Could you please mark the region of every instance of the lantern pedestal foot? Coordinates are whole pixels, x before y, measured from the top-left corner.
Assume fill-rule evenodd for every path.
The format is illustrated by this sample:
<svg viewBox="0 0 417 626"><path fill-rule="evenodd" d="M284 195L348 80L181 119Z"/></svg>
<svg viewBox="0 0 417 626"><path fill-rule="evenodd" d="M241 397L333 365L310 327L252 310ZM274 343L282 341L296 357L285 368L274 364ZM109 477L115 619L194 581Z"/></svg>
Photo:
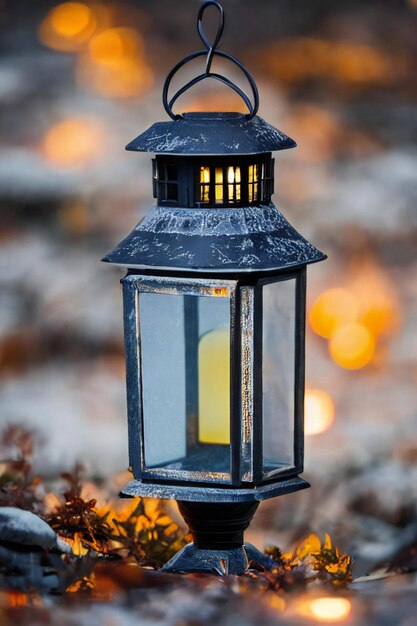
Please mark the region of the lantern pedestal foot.
<svg viewBox="0 0 417 626"><path fill-rule="evenodd" d="M190 572L209 573L222 576L231 574L242 575L247 571L249 563L244 546L227 550L211 550L196 547L194 543L190 543L173 557L168 563L164 565L161 571L166 572L170 572L185 573Z"/></svg>
<svg viewBox="0 0 417 626"><path fill-rule="evenodd" d="M194 543L190 543L180 551L167 563L160 570L164 572L189 573L208 573L222 576L229 575L242 575L248 571L250 563L256 565L268 570L271 569L274 563L271 558L267 556L251 544L246 543L242 546L228 550L211 550L196 547Z"/></svg>
<svg viewBox="0 0 417 626"><path fill-rule="evenodd" d="M258 506L259 502L231 503L178 502L179 509L190 529L194 540L174 556L161 570L167 572L202 572L220 575L242 575L247 571L251 562L268 569L273 565L272 560L250 544L245 544L243 538L244 531L248 526Z"/></svg>

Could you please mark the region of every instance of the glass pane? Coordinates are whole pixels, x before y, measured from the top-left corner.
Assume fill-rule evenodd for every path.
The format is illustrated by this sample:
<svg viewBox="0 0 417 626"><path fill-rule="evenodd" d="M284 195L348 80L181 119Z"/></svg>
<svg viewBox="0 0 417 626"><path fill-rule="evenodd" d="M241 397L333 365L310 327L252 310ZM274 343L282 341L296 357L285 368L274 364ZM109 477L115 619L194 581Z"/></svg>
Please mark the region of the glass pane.
<svg viewBox="0 0 417 626"><path fill-rule="evenodd" d="M215 288L212 297L203 296L141 293L139 299L145 463L146 467L201 472L230 472L230 296L227 288Z"/></svg>
<svg viewBox="0 0 417 626"><path fill-rule="evenodd" d="M174 164L166 164L165 166L166 180L172 181L176 181L177 179L177 166Z"/></svg>
<svg viewBox="0 0 417 626"><path fill-rule="evenodd" d="M168 183L166 187L167 187L167 200L173 200L177 201L178 199L178 185L174 183Z"/></svg>
<svg viewBox="0 0 417 626"><path fill-rule="evenodd" d="M263 468L266 473L279 469L294 465L294 396L295 374L295 321L296 281L293 279L269 284L263 287L263 444Z"/></svg>
<svg viewBox="0 0 417 626"><path fill-rule="evenodd" d="M142 377L142 394L144 421L145 459L147 467L162 466L171 461L186 456L186 441L185 437L186 423L185 400L185 347L183 298L164 294L142 293L139 296L139 307Z"/></svg>

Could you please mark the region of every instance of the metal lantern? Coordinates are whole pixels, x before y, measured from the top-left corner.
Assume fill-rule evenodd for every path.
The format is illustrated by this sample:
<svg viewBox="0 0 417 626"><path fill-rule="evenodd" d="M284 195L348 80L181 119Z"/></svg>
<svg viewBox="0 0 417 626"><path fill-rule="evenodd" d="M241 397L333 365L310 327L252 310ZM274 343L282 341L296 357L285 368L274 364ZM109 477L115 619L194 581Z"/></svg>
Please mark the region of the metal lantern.
<svg viewBox="0 0 417 626"><path fill-rule="evenodd" d="M216 49L225 22L221 5L213 0L205 3L198 13L198 31L206 48L179 62L167 77L163 94L164 106L172 121L156 123L127 146L127 150L153 153L153 192L157 202L146 218L103 260L129 268L123 281L130 463L134 478L122 491L122 495L175 499L195 539L165 566L165 570L243 574L251 560L266 566L272 562L242 538L260 501L305 488L310 485L298 476L303 470L303 419L306 265L326 258L288 223L270 200L274 190L274 160L271 153L296 146L295 142L257 116L258 91L251 75L234 57ZM250 113L189 113L174 115L172 105L187 88L208 77L216 79L236 90L248 107ZM244 71L251 87L252 100L228 79L210 71L214 54L230 60ZM207 54L206 70L167 100L172 77L187 61ZM212 4L219 12L220 24L214 44L209 43L202 26L203 12Z"/></svg>

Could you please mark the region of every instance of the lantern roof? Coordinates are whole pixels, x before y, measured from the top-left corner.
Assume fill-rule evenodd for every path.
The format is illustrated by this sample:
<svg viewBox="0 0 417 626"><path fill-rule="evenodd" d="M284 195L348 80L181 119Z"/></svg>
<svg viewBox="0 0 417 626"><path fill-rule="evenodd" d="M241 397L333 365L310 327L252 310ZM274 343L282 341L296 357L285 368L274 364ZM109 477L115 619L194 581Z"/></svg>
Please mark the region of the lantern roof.
<svg viewBox="0 0 417 626"><path fill-rule="evenodd" d="M178 155L204 155L255 154L276 151L296 147L296 142L285 134L269 124L259 116L252 117L239 113L212 113L194 112L185 114L178 119L167 122L157 122L126 146L126 150L141 152L150 152L158 154L168 153Z"/></svg>
<svg viewBox="0 0 417 626"><path fill-rule="evenodd" d="M285 218L271 202L268 206L253 206L234 208L181 208L156 205L150 212L116 248L104 257L103 261L131 268L211 272L245 272L276 270L287 270L323 260L326 256L305 239Z"/></svg>
<svg viewBox="0 0 417 626"><path fill-rule="evenodd" d="M217 0L207 0L198 11L197 31L206 49L192 53L177 63L167 76L163 90L163 105L172 121L156 123L126 146L127 150L149 152L161 154L216 156L260 154L295 147L295 141L256 115L259 107L259 93L252 75L238 59L217 48L224 26L224 12ZM327 257L298 233L272 203L254 206L206 207L156 206L115 249L104 257L103 261L132 268L180 271L220 272L245 272L277 270L299 267L322 260ZM209 77L230 87L241 97L248 109L249 113L208 113L194 112L181 115L173 113L173 106L178 98L190 88ZM168 96L172 79L179 70L190 61L205 56L205 71L188 82L171 97ZM228 78L211 70L214 57L226 59L243 71L250 88L250 97ZM220 18L218 30L213 42L209 42L202 25L203 14L208 7L215 7Z"/></svg>

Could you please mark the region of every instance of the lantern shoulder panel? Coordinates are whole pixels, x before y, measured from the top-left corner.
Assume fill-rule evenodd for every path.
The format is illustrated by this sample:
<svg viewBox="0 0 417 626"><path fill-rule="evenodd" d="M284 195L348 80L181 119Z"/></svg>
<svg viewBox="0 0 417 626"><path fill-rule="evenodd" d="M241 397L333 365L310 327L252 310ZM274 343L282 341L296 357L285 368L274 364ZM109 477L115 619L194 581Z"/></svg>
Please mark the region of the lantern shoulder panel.
<svg viewBox="0 0 417 626"><path fill-rule="evenodd" d="M156 123L126 146L126 150L159 154L167 153L181 155L216 155L239 154L255 154L276 151L296 147L295 141L257 116L249 120L246 115L238 113L186 113L183 118L173 121Z"/></svg>
<svg viewBox="0 0 417 626"><path fill-rule="evenodd" d="M253 206L227 209L155 207L115 249L104 257L103 261L132 268L147 268L192 271L223 272L232 271L240 272L295 268L323 260L327 257L303 237L297 231L271 202L268 206Z"/></svg>

